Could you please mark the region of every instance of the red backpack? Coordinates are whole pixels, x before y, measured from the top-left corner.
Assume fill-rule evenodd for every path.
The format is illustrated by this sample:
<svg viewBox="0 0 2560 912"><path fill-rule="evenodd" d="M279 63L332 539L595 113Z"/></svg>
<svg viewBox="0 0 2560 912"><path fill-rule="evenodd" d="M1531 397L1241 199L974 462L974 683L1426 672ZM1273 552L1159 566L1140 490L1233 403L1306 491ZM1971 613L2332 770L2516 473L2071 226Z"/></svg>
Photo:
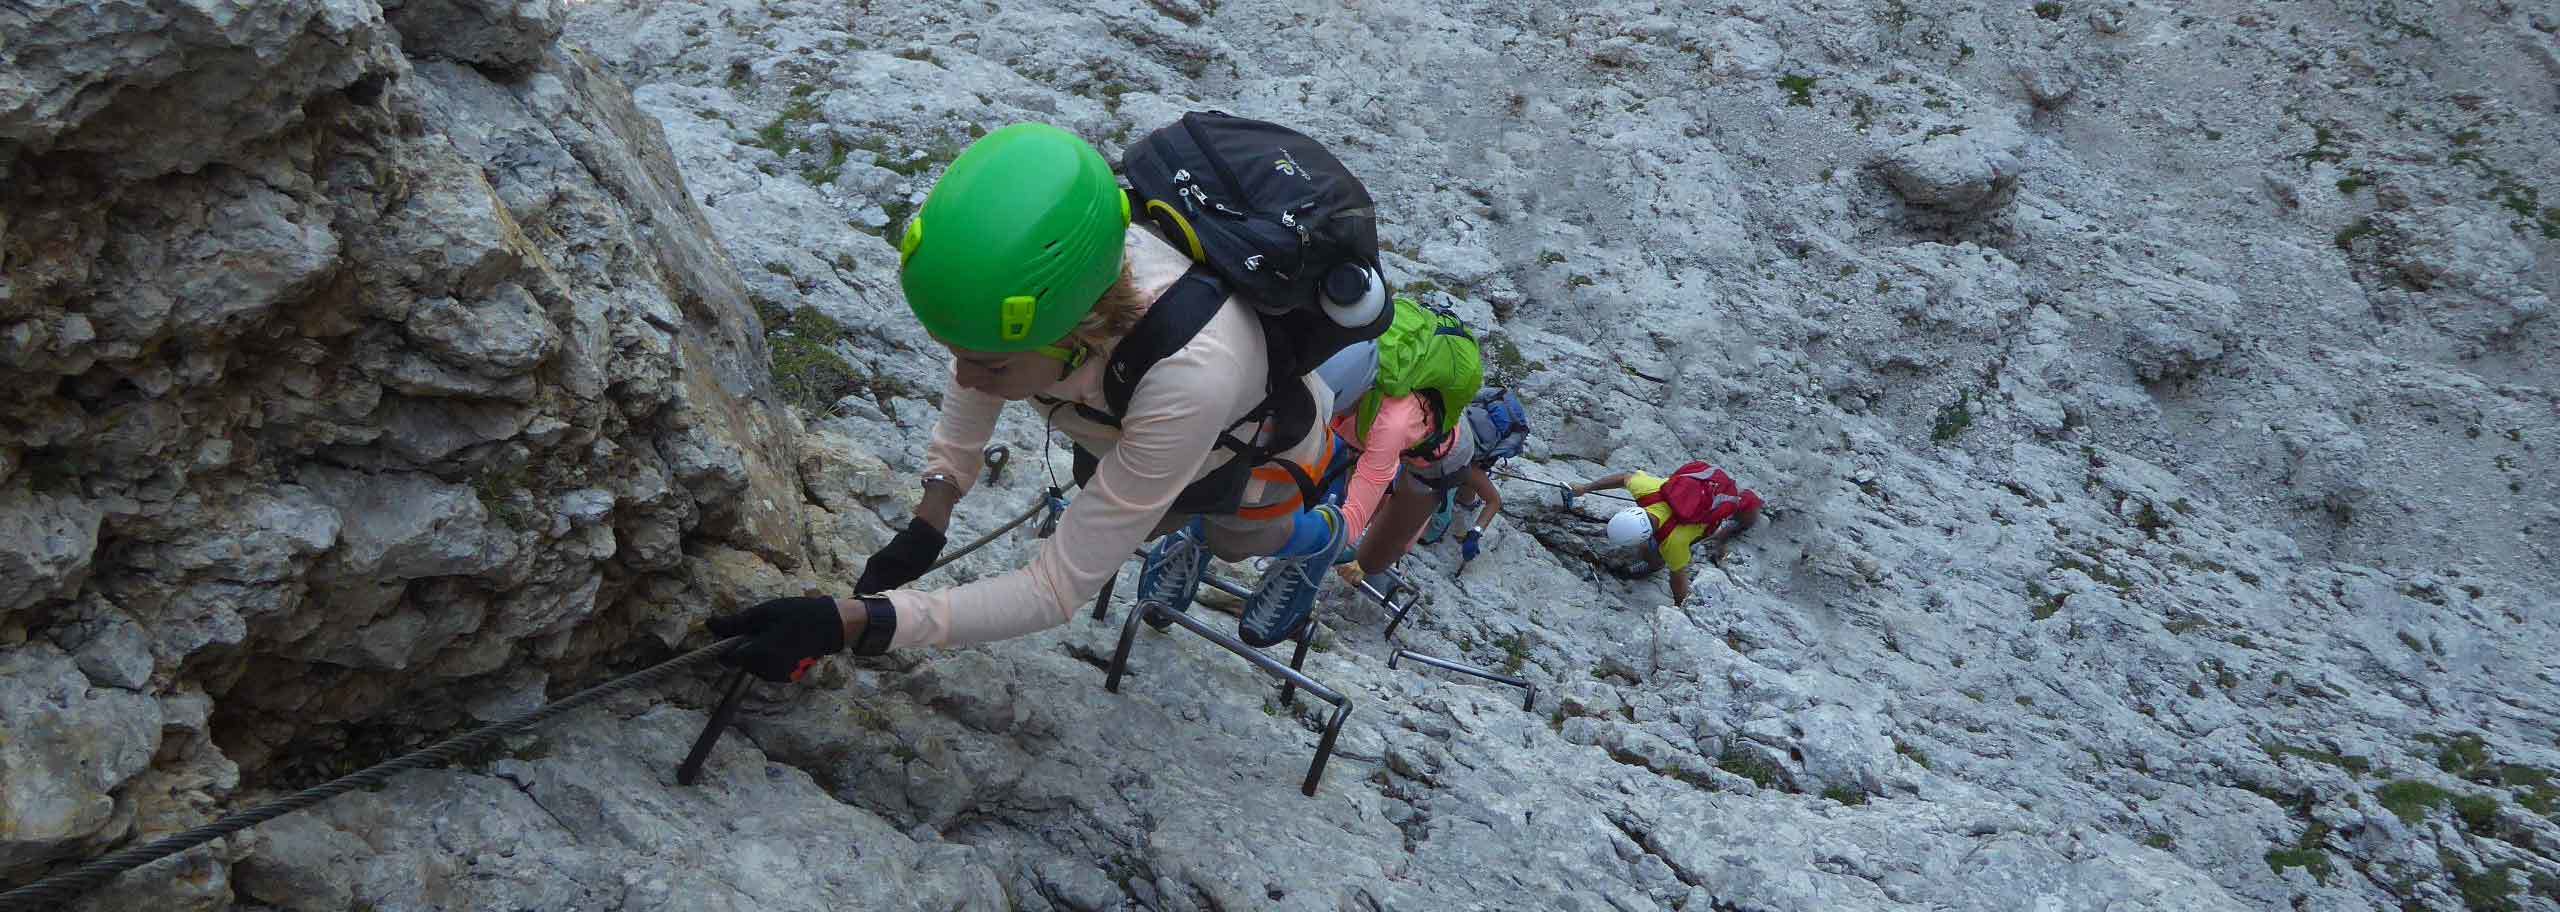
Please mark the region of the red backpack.
<svg viewBox="0 0 2560 912"><path fill-rule="evenodd" d="M1636 502L1645 508L1667 503L1672 515L1671 522L1658 523L1654 535L1656 542L1666 541L1677 527L1702 524L1711 531L1735 515L1755 511L1762 505L1761 499L1754 491L1743 489L1724 471L1703 461L1692 461L1676 469L1654 493L1637 497Z"/></svg>

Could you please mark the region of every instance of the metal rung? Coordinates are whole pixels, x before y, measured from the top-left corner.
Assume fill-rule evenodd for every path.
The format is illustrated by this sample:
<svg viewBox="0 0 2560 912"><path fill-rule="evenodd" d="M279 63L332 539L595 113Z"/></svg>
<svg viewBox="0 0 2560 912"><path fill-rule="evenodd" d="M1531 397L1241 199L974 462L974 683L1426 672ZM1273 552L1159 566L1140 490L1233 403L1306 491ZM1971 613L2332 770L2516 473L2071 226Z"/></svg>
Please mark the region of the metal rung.
<svg viewBox="0 0 2560 912"><path fill-rule="evenodd" d="M1250 599L1252 591L1235 582L1212 575L1204 575L1203 583L1218 590L1241 599Z"/></svg>
<svg viewBox="0 0 2560 912"><path fill-rule="evenodd" d="M688 786L694 783L713 748L722 735L733 723L748 684L748 672L743 666L732 671L723 687L723 697L709 717L692 748L679 767L677 778L678 784Z"/></svg>
<svg viewBox="0 0 2560 912"><path fill-rule="evenodd" d="M1392 642L1396 630L1404 621L1411 610L1419 601L1419 593L1406 584L1401 576L1393 576L1397 583L1382 594L1365 578L1358 583L1356 588L1389 612L1389 621L1382 634L1382 638ZM1404 604L1399 605L1393 600L1397 594L1411 592Z"/></svg>
<svg viewBox="0 0 2560 912"><path fill-rule="evenodd" d="M1325 685L1308 677L1299 669L1284 663L1259 649L1247 645L1230 633L1210 626L1208 622L1188 613L1170 613L1174 623L1247 660L1275 678L1305 689L1311 694L1328 703L1340 705L1347 701L1347 697Z"/></svg>
<svg viewBox="0 0 2560 912"><path fill-rule="evenodd" d="M1116 568L1096 597L1091 617L1098 621L1106 619L1109 609L1109 605L1120 571ZM1133 551L1133 555L1141 561L1141 571L1143 574L1143 561L1146 555L1145 549L1141 548Z"/></svg>
<svg viewBox="0 0 2560 912"><path fill-rule="evenodd" d="M1098 621L1106 618L1118 577L1118 571L1116 567L1113 575L1108 578L1095 599L1092 612L1092 619Z"/></svg>
<svg viewBox="0 0 2560 912"><path fill-rule="evenodd" d="M1326 724L1301 787L1302 794L1314 797L1334 749L1340 730L1353 706L1347 696L1307 676L1301 669L1311 642L1314 623L1312 615L1294 634L1296 645L1291 660L1287 664L1186 612L1173 611L1150 601L1135 604L1125 621L1106 673L1106 690L1117 693L1140 627L1152 613L1241 657L1282 683L1281 702L1293 705L1296 690L1300 688L1335 707ZM1243 587L1209 575L1203 580L1224 591L1235 592Z"/></svg>
<svg viewBox="0 0 2560 912"><path fill-rule="evenodd" d="M1522 706L1524 711L1532 710L1537 692L1536 684L1521 678L1505 675L1475 666L1399 648L1391 654L1388 667L1394 670L1402 659L1410 658L1425 665L1472 676L1520 688L1525 691Z"/></svg>

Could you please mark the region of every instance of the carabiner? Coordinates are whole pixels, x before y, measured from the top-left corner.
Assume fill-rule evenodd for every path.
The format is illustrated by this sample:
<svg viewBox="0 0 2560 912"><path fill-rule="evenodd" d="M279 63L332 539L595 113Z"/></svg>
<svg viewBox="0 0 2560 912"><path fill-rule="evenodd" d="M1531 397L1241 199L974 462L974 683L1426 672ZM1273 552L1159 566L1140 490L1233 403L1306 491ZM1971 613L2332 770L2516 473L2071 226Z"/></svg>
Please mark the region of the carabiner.
<svg viewBox="0 0 2560 912"><path fill-rule="evenodd" d="M1054 535L1059 526L1063 512L1068 507L1068 502L1063 496L1060 488L1053 486L1047 490L1047 513L1036 533L1038 539L1047 539Z"/></svg>

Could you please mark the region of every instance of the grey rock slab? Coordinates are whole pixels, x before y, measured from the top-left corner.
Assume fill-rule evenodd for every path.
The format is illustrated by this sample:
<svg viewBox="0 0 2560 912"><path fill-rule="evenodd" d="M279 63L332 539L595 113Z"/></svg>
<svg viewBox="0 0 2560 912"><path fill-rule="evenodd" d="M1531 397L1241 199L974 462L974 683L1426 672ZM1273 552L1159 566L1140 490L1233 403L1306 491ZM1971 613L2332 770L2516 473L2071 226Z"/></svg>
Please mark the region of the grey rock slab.
<svg viewBox="0 0 2560 912"><path fill-rule="evenodd" d="M50 645L30 645L0 651L0 716L9 720L7 739L0 741L0 780L9 787L0 793L0 871L77 852L87 844L119 835L112 790L147 766L161 738L160 705L147 696L120 689L94 687L69 657Z"/></svg>
<svg viewBox="0 0 2560 912"><path fill-rule="evenodd" d="M202 341L207 334L233 332L314 289L338 261L342 245L323 208L238 172L222 172L134 202L118 212L122 230L113 235L107 254L128 268L92 313L100 336L109 341L152 341L174 333Z"/></svg>
<svg viewBox="0 0 2560 912"><path fill-rule="evenodd" d="M143 690L155 669L149 634L127 614L101 605L94 615L73 633L80 641L75 645L66 641L61 645L71 650L75 662L83 675L96 684L136 691Z"/></svg>
<svg viewBox="0 0 2560 912"><path fill-rule="evenodd" d="M450 58L505 75L520 75L533 68L547 54L562 29L567 12L564 0L393 0L384 4L389 22L400 31L402 51L412 56Z"/></svg>
<svg viewBox="0 0 2560 912"><path fill-rule="evenodd" d="M418 465L433 463L473 446L513 438L526 427L530 410L511 403L445 399L426 399L398 396L386 398L375 415L385 431L378 443L398 455Z"/></svg>
<svg viewBox="0 0 2560 912"><path fill-rule="evenodd" d="M540 305L523 287L509 283L496 286L486 297L466 303L447 298L421 300L404 324L411 337L453 363L501 377L521 374L560 348L558 334Z"/></svg>
<svg viewBox="0 0 2560 912"><path fill-rule="evenodd" d="M427 771L402 775L380 792L359 792L284 821L239 863L241 891L259 902L285 909L331 908L351 891L387 910L450 907L556 908L613 901L714 910L884 908L1006 908L996 874L966 857L936 854L867 812L833 801L802 771L769 761L742 737L724 739L695 788L675 787L672 772L704 720L700 714L670 707L644 707L629 717L603 707L584 710L547 727L519 758L497 760L484 771Z"/></svg>
<svg viewBox="0 0 2560 912"><path fill-rule="evenodd" d="M0 491L0 614L23 609L42 599L62 595L85 575L94 557L104 511L80 498L16 489Z"/></svg>
<svg viewBox="0 0 2560 912"><path fill-rule="evenodd" d="M1939 214L1977 218L2003 207L2015 193L2026 166L2020 153L2028 138L2011 120L1995 117L1982 117L1931 127L1917 135L1903 137L1887 148L1877 165L1887 184L1910 205Z"/></svg>
<svg viewBox="0 0 2560 912"><path fill-rule="evenodd" d="M311 97L398 72L397 47L377 5L367 0L299 0L295 2L209 0L187 3L67 2L24 6L10 11L11 52L0 66L0 139L38 154L59 150L90 154L119 177L138 179L197 168L299 121Z"/></svg>
<svg viewBox="0 0 2560 912"><path fill-rule="evenodd" d="M306 467L298 479L338 513L343 524L340 540L330 559L338 573L382 580L411 579L489 571L513 559L517 548L511 539L491 529L489 512L473 488L414 473L372 474L316 465Z"/></svg>

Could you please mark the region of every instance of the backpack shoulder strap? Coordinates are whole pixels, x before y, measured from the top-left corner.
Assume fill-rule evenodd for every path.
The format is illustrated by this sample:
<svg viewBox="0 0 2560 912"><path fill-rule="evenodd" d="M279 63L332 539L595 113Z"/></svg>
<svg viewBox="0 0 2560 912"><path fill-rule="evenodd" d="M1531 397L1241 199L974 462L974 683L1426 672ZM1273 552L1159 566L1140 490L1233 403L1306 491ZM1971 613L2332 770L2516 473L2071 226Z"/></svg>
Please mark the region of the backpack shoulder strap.
<svg viewBox="0 0 2560 912"><path fill-rule="evenodd" d="M1078 404L1079 413L1090 420L1116 428L1141 382L1152 366L1182 349L1216 316L1230 296L1224 283L1205 267L1196 264L1150 306L1149 311L1116 346L1104 369L1103 391L1108 413ZM1302 385L1266 376L1264 401L1240 420L1239 425L1270 421L1281 438L1294 441L1313 425L1313 404ZM1231 429L1221 434L1217 444L1234 452L1247 466L1275 462L1285 467L1308 504L1316 503L1320 491L1301 466L1274 455L1271 447L1257 446L1237 437Z"/></svg>
<svg viewBox="0 0 2560 912"><path fill-rule="evenodd" d="M1153 365L1181 350L1213 319L1228 297L1223 285L1215 276L1195 265L1151 305L1148 311L1115 348L1105 368L1102 387L1109 414L1098 414L1088 407L1079 407L1086 418L1117 426L1119 416L1125 414L1139 384Z"/></svg>

